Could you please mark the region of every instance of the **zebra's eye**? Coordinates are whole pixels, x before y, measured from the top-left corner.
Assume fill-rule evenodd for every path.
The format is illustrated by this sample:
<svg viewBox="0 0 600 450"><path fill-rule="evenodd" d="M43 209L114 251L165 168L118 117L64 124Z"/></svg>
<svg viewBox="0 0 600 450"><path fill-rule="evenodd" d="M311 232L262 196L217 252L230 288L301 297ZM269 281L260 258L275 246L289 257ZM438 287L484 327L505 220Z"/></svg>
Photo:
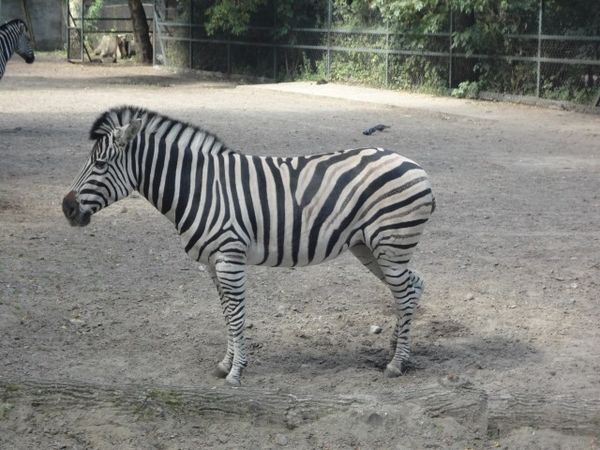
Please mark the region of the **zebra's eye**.
<svg viewBox="0 0 600 450"><path fill-rule="evenodd" d="M100 160L96 160L95 163L95 167L101 170L105 169L106 168L108 164L106 161Z"/></svg>

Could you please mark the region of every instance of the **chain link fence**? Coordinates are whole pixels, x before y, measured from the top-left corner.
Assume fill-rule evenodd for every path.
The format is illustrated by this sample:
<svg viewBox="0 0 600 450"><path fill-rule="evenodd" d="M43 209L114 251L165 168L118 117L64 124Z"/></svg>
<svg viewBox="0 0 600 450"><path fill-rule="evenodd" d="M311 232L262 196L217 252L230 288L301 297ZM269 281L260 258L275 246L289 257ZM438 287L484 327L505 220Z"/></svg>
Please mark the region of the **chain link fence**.
<svg viewBox="0 0 600 450"><path fill-rule="evenodd" d="M114 56L117 51L116 47L119 47L119 54L126 57L122 43L127 42L127 54L131 45L132 51L135 47L133 27L129 6L125 4L113 5L100 3L101 8L94 8L95 2L88 0L68 0L66 12L67 16L67 57L70 62L98 61L101 57L102 52L107 52ZM150 30L154 29L152 21L154 7L153 3L143 3L148 20ZM99 47L102 43L102 48L99 52Z"/></svg>
<svg viewBox="0 0 600 450"><path fill-rule="evenodd" d="M482 89L503 93L572 101L585 104L597 103L600 90L600 30L587 26L585 14L569 29L565 29L564 10L552 10L544 5L543 0L525 17L520 17L512 33L494 37L495 41L487 47L482 43L480 51L474 51L458 38L473 24L451 9L438 11L440 19L435 32L414 32L381 26L381 18L367 12L358 21L333 0L318 0L307 3L282 25L275 3L265 6L243 36L222 34L208 35L204 25L210 2L189 0L156 0L155 5L155 62L181 68L263 77L276 80L309 79L335 80L396 88L444 91L452 88L458 96L476 94Z"/></svg>

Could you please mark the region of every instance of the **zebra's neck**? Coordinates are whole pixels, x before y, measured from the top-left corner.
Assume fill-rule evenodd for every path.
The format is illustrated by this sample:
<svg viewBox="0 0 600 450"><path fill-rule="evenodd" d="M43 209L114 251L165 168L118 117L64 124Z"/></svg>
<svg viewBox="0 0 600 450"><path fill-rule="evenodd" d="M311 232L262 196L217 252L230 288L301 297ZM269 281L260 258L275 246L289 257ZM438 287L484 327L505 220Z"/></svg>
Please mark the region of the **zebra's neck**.
<svg viewBox="0 0 600 450"><path fill-rule="evenodd" d="M16 47L16 43L18 38L18 33L14 32L10 32L10 27L6 26L0 28L0 54L5 62L9 60L12 56Z"/></svg>
<svg viewBox="0 0 600 450"><path fill-rule="evenodd" d="M164 215L172 221L180 233L184 232L192 225L189 221L196 217L198 210L215 201L220 201L222 193L218 180L219 172L224 165L223 160L234 153L212 134L176 121L165 120L161 123L150 124L152 128L142 132L134 144L134 165L136 169L137 190Z"/></svg>

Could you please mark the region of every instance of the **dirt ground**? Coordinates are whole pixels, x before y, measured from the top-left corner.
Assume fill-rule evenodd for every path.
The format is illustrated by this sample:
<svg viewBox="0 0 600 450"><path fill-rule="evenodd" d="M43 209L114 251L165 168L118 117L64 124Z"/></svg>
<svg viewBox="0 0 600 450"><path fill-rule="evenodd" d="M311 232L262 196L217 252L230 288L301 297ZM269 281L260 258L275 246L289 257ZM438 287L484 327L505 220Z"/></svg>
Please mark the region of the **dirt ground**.
<svg viewBox="0 0 600 450"><path fill-rule="evenodd" d="M225 349L225 329L215 290L206 271L187 258L172 225L137 194L97 214L88 228L72 229L62 215L60 202L91 148L87 133L95 118L108 107L132 103L211 129L230 146L252 154L297 155L362 146L385 146L419 162L431 175L438 206L411 263L426 279L426 289L413 326L413 367L400 379L383 377L392 329L391 296L349 253L328 264L296 269L249 268L248 305L250 365L244 374L243 388L317 397L369 398L377 416L368 412L335 412L293 428L253 418L180 414L170 410L151 415L126 414L112 406L55 408L35 400L35 391L17 402L0 397L0 449L382 448L465 448L600 449L599 410L577 411L581 400L600 400L600 116L503 104L430 97L354 87L304 83L261 86L178 74L147 67L69 64L41 55L32 66L12 59L0 84L0 377L17 385L21 380L74 381L107 385L223 386L211 373ZM510 422L491 422L482 433L449 416L426 413L416 404L390 408L389 399L406 390L455 379L490 395L489 407L502 408L491 400L502 395L518 395L524 406L541 397L536 414ZM582 415L581 427L551 425L569 413ZM370 137L361 130L380 123L392 126ZM558 399L568 398L575 401L557 411ZM515 404L501 414L518 417ZM382 334L369 334L370 325L381 326Z"/></svg>

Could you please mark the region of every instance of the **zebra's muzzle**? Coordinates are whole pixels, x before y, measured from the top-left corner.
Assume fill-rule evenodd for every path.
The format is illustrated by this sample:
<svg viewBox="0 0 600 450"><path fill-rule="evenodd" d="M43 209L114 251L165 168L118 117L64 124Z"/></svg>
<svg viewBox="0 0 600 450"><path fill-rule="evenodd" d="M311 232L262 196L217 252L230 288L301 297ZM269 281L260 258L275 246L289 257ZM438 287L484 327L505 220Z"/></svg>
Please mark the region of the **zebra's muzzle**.
<svg viewBox="0 0 600 450"><path fill-rule="evenodd" d="M62 204L62 209L65 216L69 222L71 226L85 226L89 224L91 215L90 211L82 211L78 202L75 191L70 191L64 198Z"/></svg>

